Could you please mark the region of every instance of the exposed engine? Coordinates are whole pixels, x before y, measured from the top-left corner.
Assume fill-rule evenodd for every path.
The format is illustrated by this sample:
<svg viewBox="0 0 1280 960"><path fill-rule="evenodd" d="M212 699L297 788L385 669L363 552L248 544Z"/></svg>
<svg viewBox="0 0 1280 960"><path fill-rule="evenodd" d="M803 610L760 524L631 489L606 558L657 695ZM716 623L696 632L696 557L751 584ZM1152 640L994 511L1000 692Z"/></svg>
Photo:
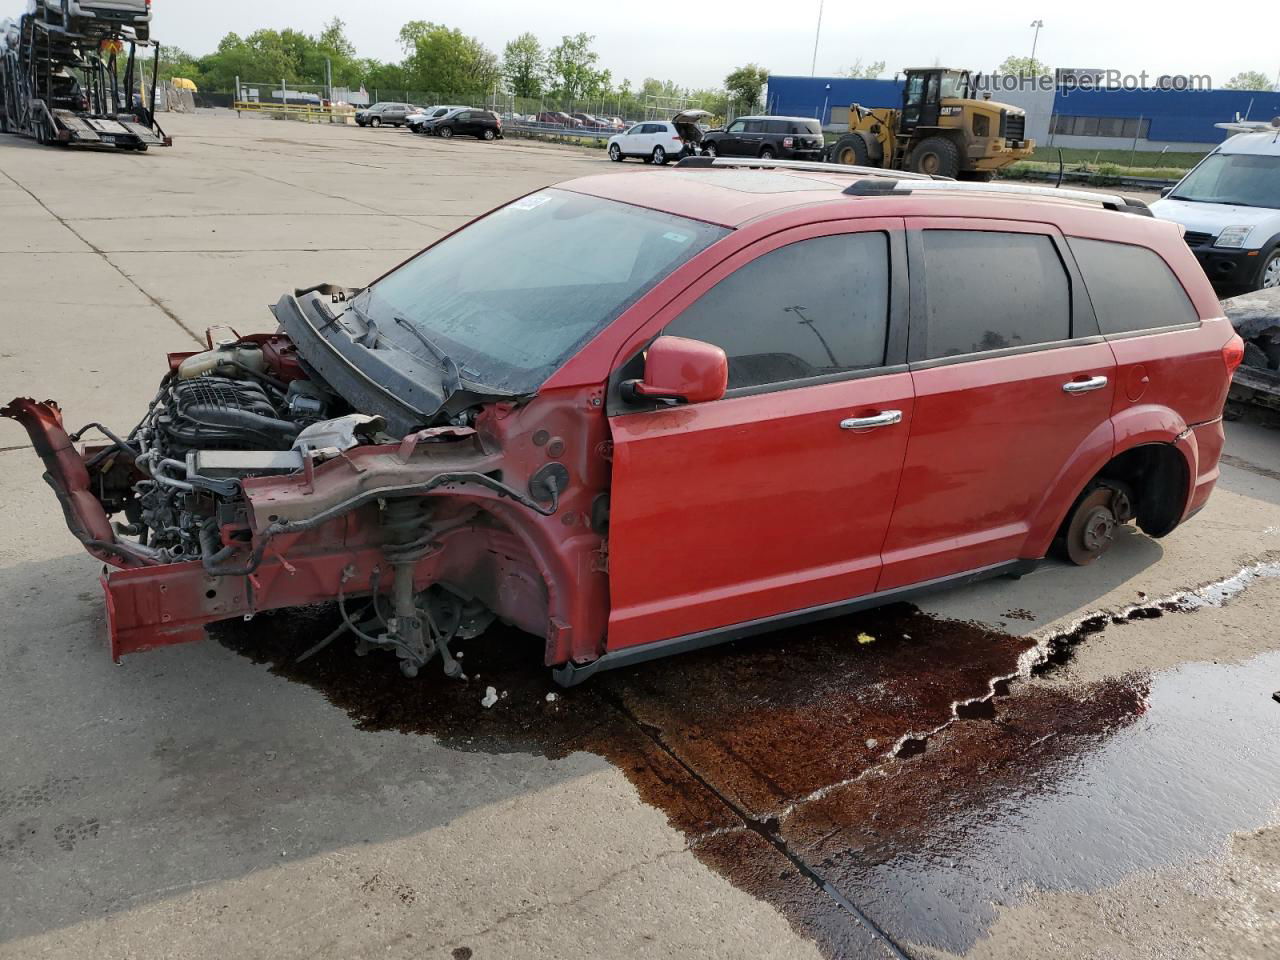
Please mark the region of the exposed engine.
<svg viewBox="0 0 1280 960"><path fill-rule="evenodd" d="M222 342L210 350L187 358L165 377L145 416L124 442L136 455L132 464L146 479L135 479L128 491L121 490L118 504L130 522L118 526L119 533L139 538L139 544L169 560L192 558L201 554L201 532L241 519L240 482L244 478L292 473L304 469L304 450L318 445L308 439L318 433L331 443L333 430L307 430L325 424L335 415L347 412L345 403L312 378L282 379L282 375L304 372L300 367L287 373L270 368L262 344L243 340ZM347 431L352 443L356 442L354 430Z"/></svg>

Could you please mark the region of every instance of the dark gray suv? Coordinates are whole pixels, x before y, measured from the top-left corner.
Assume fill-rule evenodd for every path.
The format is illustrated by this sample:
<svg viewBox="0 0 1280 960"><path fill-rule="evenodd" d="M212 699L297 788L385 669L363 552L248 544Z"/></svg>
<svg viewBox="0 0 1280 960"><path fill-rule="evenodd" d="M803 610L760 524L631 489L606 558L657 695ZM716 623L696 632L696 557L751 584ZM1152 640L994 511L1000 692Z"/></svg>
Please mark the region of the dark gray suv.
<svg viewBox="0 0 1280 960"><path fill-rule="evenodd" d="M700 149L704 155L734 157L757 157L767 159L820 160L825 144L820 122L814 118L757 116L736 118L725 129L710 131L704 135Z"/></svg>
<svg viewBox="0 0 1280 960"><path fill-rule="evenodd" d="M357 112L355 116L356 123L360 126L368 126L377 127L387 125L399 127L404 125L409 114L413 109L412 105L402 102L378 102L363 110Z"/></svg>

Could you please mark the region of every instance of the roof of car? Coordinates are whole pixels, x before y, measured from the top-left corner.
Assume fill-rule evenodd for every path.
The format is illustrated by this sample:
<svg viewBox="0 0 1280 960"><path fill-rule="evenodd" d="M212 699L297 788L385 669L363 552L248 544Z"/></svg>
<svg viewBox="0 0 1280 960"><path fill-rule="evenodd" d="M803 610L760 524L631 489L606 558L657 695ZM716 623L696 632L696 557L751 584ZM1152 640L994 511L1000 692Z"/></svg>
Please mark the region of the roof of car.
<svg viewBox="0 0 1280 960"><path fill-rule="evenodd" d="M806 122L816 122L816 118L810 117L787 116L769 115L752 115L750 116L735 117L735 121L740 120L776 120Z"/></svg>
<svg viewBox="0 0 1280 960"><path fill-rule="evenodd" d="M1072 191L1061 197L981 192L985 184L975 184L971 191L956 183L956 190L880 195L850 196L843 191L862 180L891 185L892 177L860 177L856 174L792 169L755 169L727 167L638 171L585 177L556 185L561 188L733 228L741 227L754 220L806 207L848 206L849 217L960 216L1055 223L1066 231L1099 236L1126 234L1149 236L1152 223L1169 228L1171 238L1181 242L1177 226L1144 216L1125 215L1068 198ZM814 219L829 219L815 210ZM1119 226L1134 221L1131 228Z"/></svg>
<svg viewBox="0 0 1280 960"><path fill-rule="evenodd" d="M1254 133L1241 133L1230 138L1218 148L1218 152L1233 154L1247 154L1280 155L1280 128L1269 132L1265 131Z"/></svg>

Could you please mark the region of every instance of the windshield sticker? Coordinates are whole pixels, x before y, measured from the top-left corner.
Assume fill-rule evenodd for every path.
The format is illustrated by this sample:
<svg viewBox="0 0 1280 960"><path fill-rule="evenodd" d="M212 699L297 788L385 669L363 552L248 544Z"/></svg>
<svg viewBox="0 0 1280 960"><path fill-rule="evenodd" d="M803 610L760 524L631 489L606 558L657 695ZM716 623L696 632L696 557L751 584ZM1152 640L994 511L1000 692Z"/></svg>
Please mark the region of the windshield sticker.
<svg viewBox="0 0 1280 960"><path fill-rule="evenodd" d="M547 194L536 194L519 199L511 204L511 208L521 210L532 210L550 201L553 198Z"/></svg>
<svg viewBox="0 0 1280 960"><path fill-rule="evenodd" d="M663 238L676 243L687 243L690 239L688 235L672 231L663 234Z"/></svg>

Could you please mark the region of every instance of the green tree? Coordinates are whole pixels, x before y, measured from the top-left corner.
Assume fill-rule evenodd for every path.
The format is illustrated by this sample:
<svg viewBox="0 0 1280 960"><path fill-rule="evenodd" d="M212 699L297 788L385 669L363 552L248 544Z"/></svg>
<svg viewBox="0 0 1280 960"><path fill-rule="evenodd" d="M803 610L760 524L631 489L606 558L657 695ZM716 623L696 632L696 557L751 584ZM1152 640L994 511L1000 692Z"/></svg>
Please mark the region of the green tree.
<svg viewBox="0 0 1280 960"><path fill-rule="evenodd" d="M498 80L500 73L497 57L477 39L441 25L414 20L401 29L401 43L412 43L412 47L403 64L406 82L413 91L424 91L446 98L460 99L465 96L489 92Z"/></svg>
<svg viewBox="0 0 1280 960"><path fill-rule="evenodd" d="M864 65L862 59L858 57L850 67L840 72L840 76L856 79L872 79L877 78L884 72L886 64L883 60Z"/></svg>
<svg viewBox="0 0 1280 960"><path fill-rule="evenodd" d="M518 97L534 98L542 96L544 79L547 72L547 58L535 34L527 32L506 43L502 60L502 73L511 94Z"/></svg>
<svg viewBox="0 0 1280 960"><path fill-rule="evenodd" d="M1035 58L1010 55L997 68L996 73L1000 75L1027 77L1049 76L1053 71L1043 62Z"/></svg>
<svg viewBox="0 0 1280 960"><path fill-rule="evenodd" d="M730 103L740 111L752 112L762 107L762 90L768 79L769 69L751 63L736 69L725 78L725 87Z"/></svg>
<svg viewBox="0 0 1280 960"><path fill-rule="evenodd" d="M585 33L572 36L563 36L560 44L550 50L547 57L548 73L553 95L567 99L599 96L611 86L611 76L609 71L595 69L600 56L590 48L594 37Z"/></svg>
<svg viewBox="0 0 1280 960"><path fill-rule="evenodd" d="M1224 88L1235 90L1269 91L1273 89L1270 79L1260 71L1243 71L1238 73L1225 83Z"/></svg>
<svg viewBox="0 0 1280 960"><path fill-rule="evenodd" d="M210 89L231 91L234 87L235 76L252 83L275 83L282 79L291 82L301 82L291 46L278 31L270 30L258 30L244 39L235 33L229 33L222 38L216 51L200 61L201 70Z"/></svg>

